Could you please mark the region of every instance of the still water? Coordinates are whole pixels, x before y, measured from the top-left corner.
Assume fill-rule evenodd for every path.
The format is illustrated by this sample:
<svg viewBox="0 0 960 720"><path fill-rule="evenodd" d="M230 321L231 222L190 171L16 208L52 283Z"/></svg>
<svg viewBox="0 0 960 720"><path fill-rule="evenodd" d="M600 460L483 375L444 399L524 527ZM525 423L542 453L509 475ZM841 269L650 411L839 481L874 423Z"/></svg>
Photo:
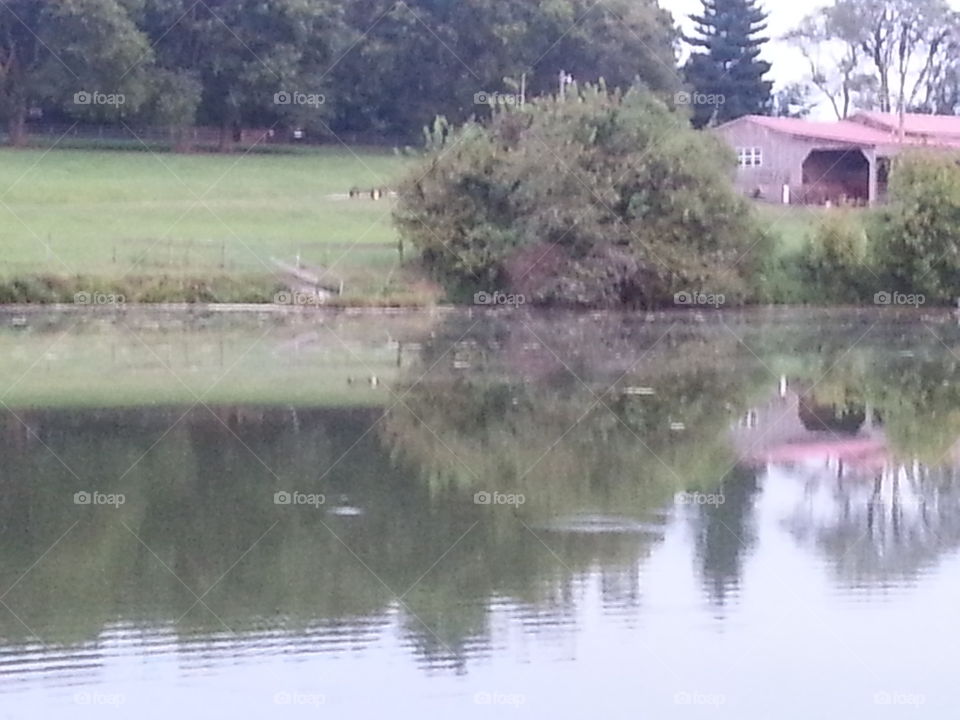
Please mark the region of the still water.
<svg viewBox="0 0 960 720"><path fill-rule="evenodd" d="M310 314L291 318L134 315L0 317L0 718L522 717L697 718L955 718L960 704L954 679L960 636L960 329L954 314L819 312L656 315L516 313Z"/></svg>

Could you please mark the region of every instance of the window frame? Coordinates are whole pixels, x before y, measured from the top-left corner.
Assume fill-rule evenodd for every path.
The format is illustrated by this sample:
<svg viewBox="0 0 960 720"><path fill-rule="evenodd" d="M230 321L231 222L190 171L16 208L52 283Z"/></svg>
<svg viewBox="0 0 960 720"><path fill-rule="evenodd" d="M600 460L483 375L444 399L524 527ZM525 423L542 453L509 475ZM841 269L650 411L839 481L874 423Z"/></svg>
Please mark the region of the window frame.
<svg viewBox="0 0 960 720"><path fill-rule="evenodd" d="M737 147L737 164L739 169L743 169L762 168L764 159L763 154L763 148L758 146L753 146L749 147Z"/></svg>

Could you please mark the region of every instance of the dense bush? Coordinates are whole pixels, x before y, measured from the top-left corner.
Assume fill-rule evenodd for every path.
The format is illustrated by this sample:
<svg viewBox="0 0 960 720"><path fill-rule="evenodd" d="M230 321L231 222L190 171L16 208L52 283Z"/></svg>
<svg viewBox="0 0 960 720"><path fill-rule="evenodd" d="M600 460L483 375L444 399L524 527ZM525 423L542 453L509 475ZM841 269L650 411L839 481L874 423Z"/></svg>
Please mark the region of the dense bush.
<svg viewBox="0 0 960 720"><path fill-rule="evenodd" d="M687 122L645 91L615 92L589 85L562 99L546 98L497 113L488 125L471 123L451 134L442 126L431 136L436 147L426 163L403 184L396 219L403 237L418 248L427 267L457 295L486 289L523 294L528 302L605 307L624 305L651 307L671 302L676 292L691 291L725 295L727 302L745 299L752 293L750 280L768 250L768 239L760 232L744 200L736 196L730 182L734 158L715 138L692 130Z"/></svg>
<svg viewBox="0 0 960 720"><path fill-rule="evenodd" d="M871 281L876 274L869 266L868 249L869 245L867 232L859 214L849 210L828 211L820 217L804 251L800 265L804 275L803 282L805 287L811 289L821 301L854 302L862 299L873 293Z"/></svg>
<svg viewBox="0 0 960 720"><path fill-rule="evenodd" d="M890 189L891 204L885 213L877 235L877 253L882 270L891 278L894 289L926 296L928 302L947 302L960 295L960 166L953 157L920 153L901 157L895 162Z"/></svg>

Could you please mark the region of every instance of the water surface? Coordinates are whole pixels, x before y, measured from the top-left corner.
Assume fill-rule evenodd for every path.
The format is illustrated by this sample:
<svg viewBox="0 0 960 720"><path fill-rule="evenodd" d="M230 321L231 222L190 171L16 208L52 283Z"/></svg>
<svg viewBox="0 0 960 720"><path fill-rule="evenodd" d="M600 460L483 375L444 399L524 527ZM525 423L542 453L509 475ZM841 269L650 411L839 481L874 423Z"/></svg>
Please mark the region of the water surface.
<svg viewBox="0 0 960 720"><path fill-rule="evenodd" d="M29 315L27 324L0 317L0 717L208 717L517 717L792 718L956 717L952 659L960 637L955 615L960 592L960 384L960 328L953 314L774 312L697 315L544 314L540 313L310 314L291 317Z"/></svg>

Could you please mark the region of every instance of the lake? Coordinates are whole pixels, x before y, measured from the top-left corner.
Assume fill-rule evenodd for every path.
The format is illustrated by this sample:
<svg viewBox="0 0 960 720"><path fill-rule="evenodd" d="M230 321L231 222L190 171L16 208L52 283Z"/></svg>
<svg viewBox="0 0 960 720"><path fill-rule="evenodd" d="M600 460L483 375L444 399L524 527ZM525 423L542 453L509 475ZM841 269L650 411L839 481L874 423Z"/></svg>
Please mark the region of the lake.
<svg viewBox="0 0 960 720"><path fill-rule="evenodd" d="M955 616L960 590L960 327L948 312L758 310L740 313L590 314L542 313L521 309L481 312L244 314L139 312L0 312L0 718L522 717L699 718L955 718L957 703L952 661L960 635Z"/></svg>

